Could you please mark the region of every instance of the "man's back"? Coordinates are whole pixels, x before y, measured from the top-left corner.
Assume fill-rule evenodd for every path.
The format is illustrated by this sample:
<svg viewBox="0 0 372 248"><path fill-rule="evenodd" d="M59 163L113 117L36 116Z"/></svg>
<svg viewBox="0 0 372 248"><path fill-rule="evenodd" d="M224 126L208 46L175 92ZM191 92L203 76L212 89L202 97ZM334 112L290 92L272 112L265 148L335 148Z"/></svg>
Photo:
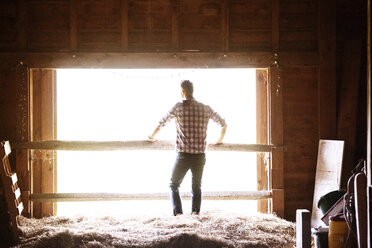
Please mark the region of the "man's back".
<svg viewBox="0 0 372 248"><path fill-rule="evenodd" d="M225 121L209 106L204 104L197 101L193 98L190 98L176 104L169 112L160 122L160 126L162 126L171 118L175 118L176 122L177 130L177 134L176 145L179 152L191 153L192 154L204 153L206 148L206 143L207 129L210 118L222 126L225 126Z"/></svg>

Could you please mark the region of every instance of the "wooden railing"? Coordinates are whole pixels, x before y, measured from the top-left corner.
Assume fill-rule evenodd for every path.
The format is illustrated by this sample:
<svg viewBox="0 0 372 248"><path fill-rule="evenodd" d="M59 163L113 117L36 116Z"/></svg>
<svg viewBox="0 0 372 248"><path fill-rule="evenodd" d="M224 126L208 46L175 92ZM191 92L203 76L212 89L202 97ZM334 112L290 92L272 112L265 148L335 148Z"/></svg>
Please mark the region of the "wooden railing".
<svg viewBox="0 0 372 248"><path fill-rule="evenodd" d="M174 150L175 148L174 142L170 141L158 141L154 142L144 141L62 141L55 140L51 141L46 141L30 142L18 143L11 145L16 149L28 149L51 150L60 150L83 151L96 151L103 150L101 151L114 150ZM278 147L274 145L256 144L234 144L224 143L219 145L208 144L208 151L227 151L250 152L271 152L273 148Z"/></svg>
<svg viewBox="0 0 372 248"><path fill-rule="evenodd" d="M16 149L43 150L96 151L125 150L175 150L174 142L170 141L155 141L157 142L141 141L64 141L54 140L52 141L44 141L17 143L12 146ZM29 198L31 201L46 202L79 201L106 201L129 200L162 200L169 199L169 193L135 193L131 194L109 193L45 193L41 194L30 194ZM203 199L214 200L251 200L268 199L273 197L272 191L225 191L223 192L203 192ZM250 152L270 152L278 146L261 144L234 144L225 143L218 145L209 144L207 148L210 151L227 151ZM185 193L181 196L188 199L191 194Z"/></svg>

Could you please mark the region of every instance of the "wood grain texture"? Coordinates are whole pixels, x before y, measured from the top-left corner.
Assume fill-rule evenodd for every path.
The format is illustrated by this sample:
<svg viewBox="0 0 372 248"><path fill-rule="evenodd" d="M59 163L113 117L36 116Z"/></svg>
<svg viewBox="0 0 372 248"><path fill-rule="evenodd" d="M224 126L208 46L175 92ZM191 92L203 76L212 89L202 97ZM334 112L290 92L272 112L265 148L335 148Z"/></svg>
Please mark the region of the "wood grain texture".
<svg viewBox="0 0 372 248"><path fill-rule="evenodd" d="M319 137L325 139L336 139L337 121L336 113L337 108L336 104L337 99L336 92L336 47L331 45L336 43L336 0L331 0L329 1L319 1L319 23L323 23L319 27L319 51L319 85L318 89L319 95L319 102L318 106L319 112Z"/></svg>
<svg viewBox="0 0 372 248"><path fill-rule="evenodd" d="M140 150L138 149L147 150L175 150L175 144L170 141L164 141L150 142L145 140L125 141L69 141L47 140L42 140L44 141L39 141L20 143L14 145L14 149L21 149L44 150L60 150L83 151L115 150ZM210 151L229 151L252 152L270 152L274 148L278 146L274 145L254 144L240 144L224 143L220 145L209 144L207 149Z"/></svg>
<svg viewBox="0 0 372 248"><path fill-rule="evenodd" d="M133 194L111 193L56 193L52 194L34 194L30 195L31 201L36 202L46 202L87 201L106 201L129 200L169 200L169 193L141 193ZM249 200L266 199L271 198L271 191L227 191L225 192L203 192L203 200ZM191 199L191 193L182 193L181 196L184 199Z"/></svg>
<svg viewBox="0 0 372 248"><path fill-rule="evenodd" d="M332 5L332 1L306 0L221 0L217 1L207 0L81 0L77 1L59 0L42 1L38 0L20 0L16 1L1 1L0 6L0 85L0 115L2 122L0 126L1 137L19 141L19 137L25 137L25 123L12 114L20 110L16 107L22 100L14 87L14 71L23 61L25 68L206 68L242 67L267 68L271 66L273 61L273 52L278 53L275 59L278 63L283 90L283 133L284 155L285 217L294 221L296 207L308 208L311 206L312 182L315 176L316 150L319 134L324 130L335 126L338 111L334 104L341 88L330 83L320 83L318 74L325 75L324 82L331 72L326 69L337 61L336 68L341 68L345 41L354 39L365 40L366 13L364 0L346 1L337 1L337 5L332 8L323 8ZM363 148L364 135L362 131L357 137L356 145ZM301 180L305 180L309 186L293 190L292 185L300 185ZM303 170L303 174L297 175L296 165ZM327 11L337 13L334 17L328 16ZM365 111L358 107L358 114L364 115ZM343 78L342 71L338 71L338 80ZM358 131L364 129L364 124L360 122ZM326 55L334 52L336 48L336 57ZM127 2L128 6L126 11L122 4ZM336 33L331 30L336 24ZM279 48L274 50L278 42ZM329 27L332 32L326 32ZM364 104L358 98L359 104Z"/></svg>
<svg viewBox="0 0 372 248"><path fill-rule="evenodd" d="M56 138L56 77L55 70L32 70L32 141L39 141ZM31 162L31 193L53 193L57 191L56 186L56 151L32 151L32 158L34 158ZM34 203L32 216L38 218L39 218L56 214L55 204L51 203Z"/></svg>
<svg viewBox="0 0 372 248"><path fill-rule="evenodd" d="M103 53L85 52L83 53L16 53L0 53L0 59L5 62L0 64L0 68L8 68L17 65L21 60L25 66L32 68L105 68L149 68L266 68L271 65L272 59L271 53L267 52L232 52L228 53L222 52L181 52L173 53L166 52L152 53Z"/></svg>
<svg viewBox="0 0 372 248"><path fill-rule="evenodd" d="M268 70L256 70L256 142L259 144L268 144L268 122L269 124L268 115ZM269 190L269 170L267 169L268 163L267 158L268 160L267 154L261 153L257 153L257 190ZM269 205L268 204L268 200L257 200L257 207L259 212L267 213Z"/></svg>

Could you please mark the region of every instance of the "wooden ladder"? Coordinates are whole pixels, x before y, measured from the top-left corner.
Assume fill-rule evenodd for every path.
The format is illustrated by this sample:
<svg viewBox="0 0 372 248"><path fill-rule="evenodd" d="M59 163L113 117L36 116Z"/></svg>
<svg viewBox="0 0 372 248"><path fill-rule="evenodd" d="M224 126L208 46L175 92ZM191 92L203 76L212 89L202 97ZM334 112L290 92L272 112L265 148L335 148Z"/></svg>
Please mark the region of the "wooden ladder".
<svg viewBox="0 0 372 248"><path fill-rule="evenodd" d="M8 210L11 222L11 229L14 241L17 242L19 238L18 219L22 212L24 208L23 204L21 200L21 192L17 182L18 181L16 173L12 172L10 165L9 158L11 151L9 141L4 141L6 142L1 142L0 151L1 163L0 170L1 178L3 185Z"/></svg>

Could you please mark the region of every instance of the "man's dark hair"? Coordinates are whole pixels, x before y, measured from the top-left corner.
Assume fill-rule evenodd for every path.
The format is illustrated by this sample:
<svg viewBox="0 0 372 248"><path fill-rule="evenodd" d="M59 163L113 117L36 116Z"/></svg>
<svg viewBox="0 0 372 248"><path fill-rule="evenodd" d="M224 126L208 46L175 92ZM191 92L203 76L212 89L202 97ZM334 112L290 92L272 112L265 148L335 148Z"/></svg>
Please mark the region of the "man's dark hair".
<svg viewBox="0 0 372 248"><path fill-rule="evenodd" d="M189 97L193 96L193 83L191 81L187 80L182 80L181 82L181 86L184 91L186 96Z"/></svg>

